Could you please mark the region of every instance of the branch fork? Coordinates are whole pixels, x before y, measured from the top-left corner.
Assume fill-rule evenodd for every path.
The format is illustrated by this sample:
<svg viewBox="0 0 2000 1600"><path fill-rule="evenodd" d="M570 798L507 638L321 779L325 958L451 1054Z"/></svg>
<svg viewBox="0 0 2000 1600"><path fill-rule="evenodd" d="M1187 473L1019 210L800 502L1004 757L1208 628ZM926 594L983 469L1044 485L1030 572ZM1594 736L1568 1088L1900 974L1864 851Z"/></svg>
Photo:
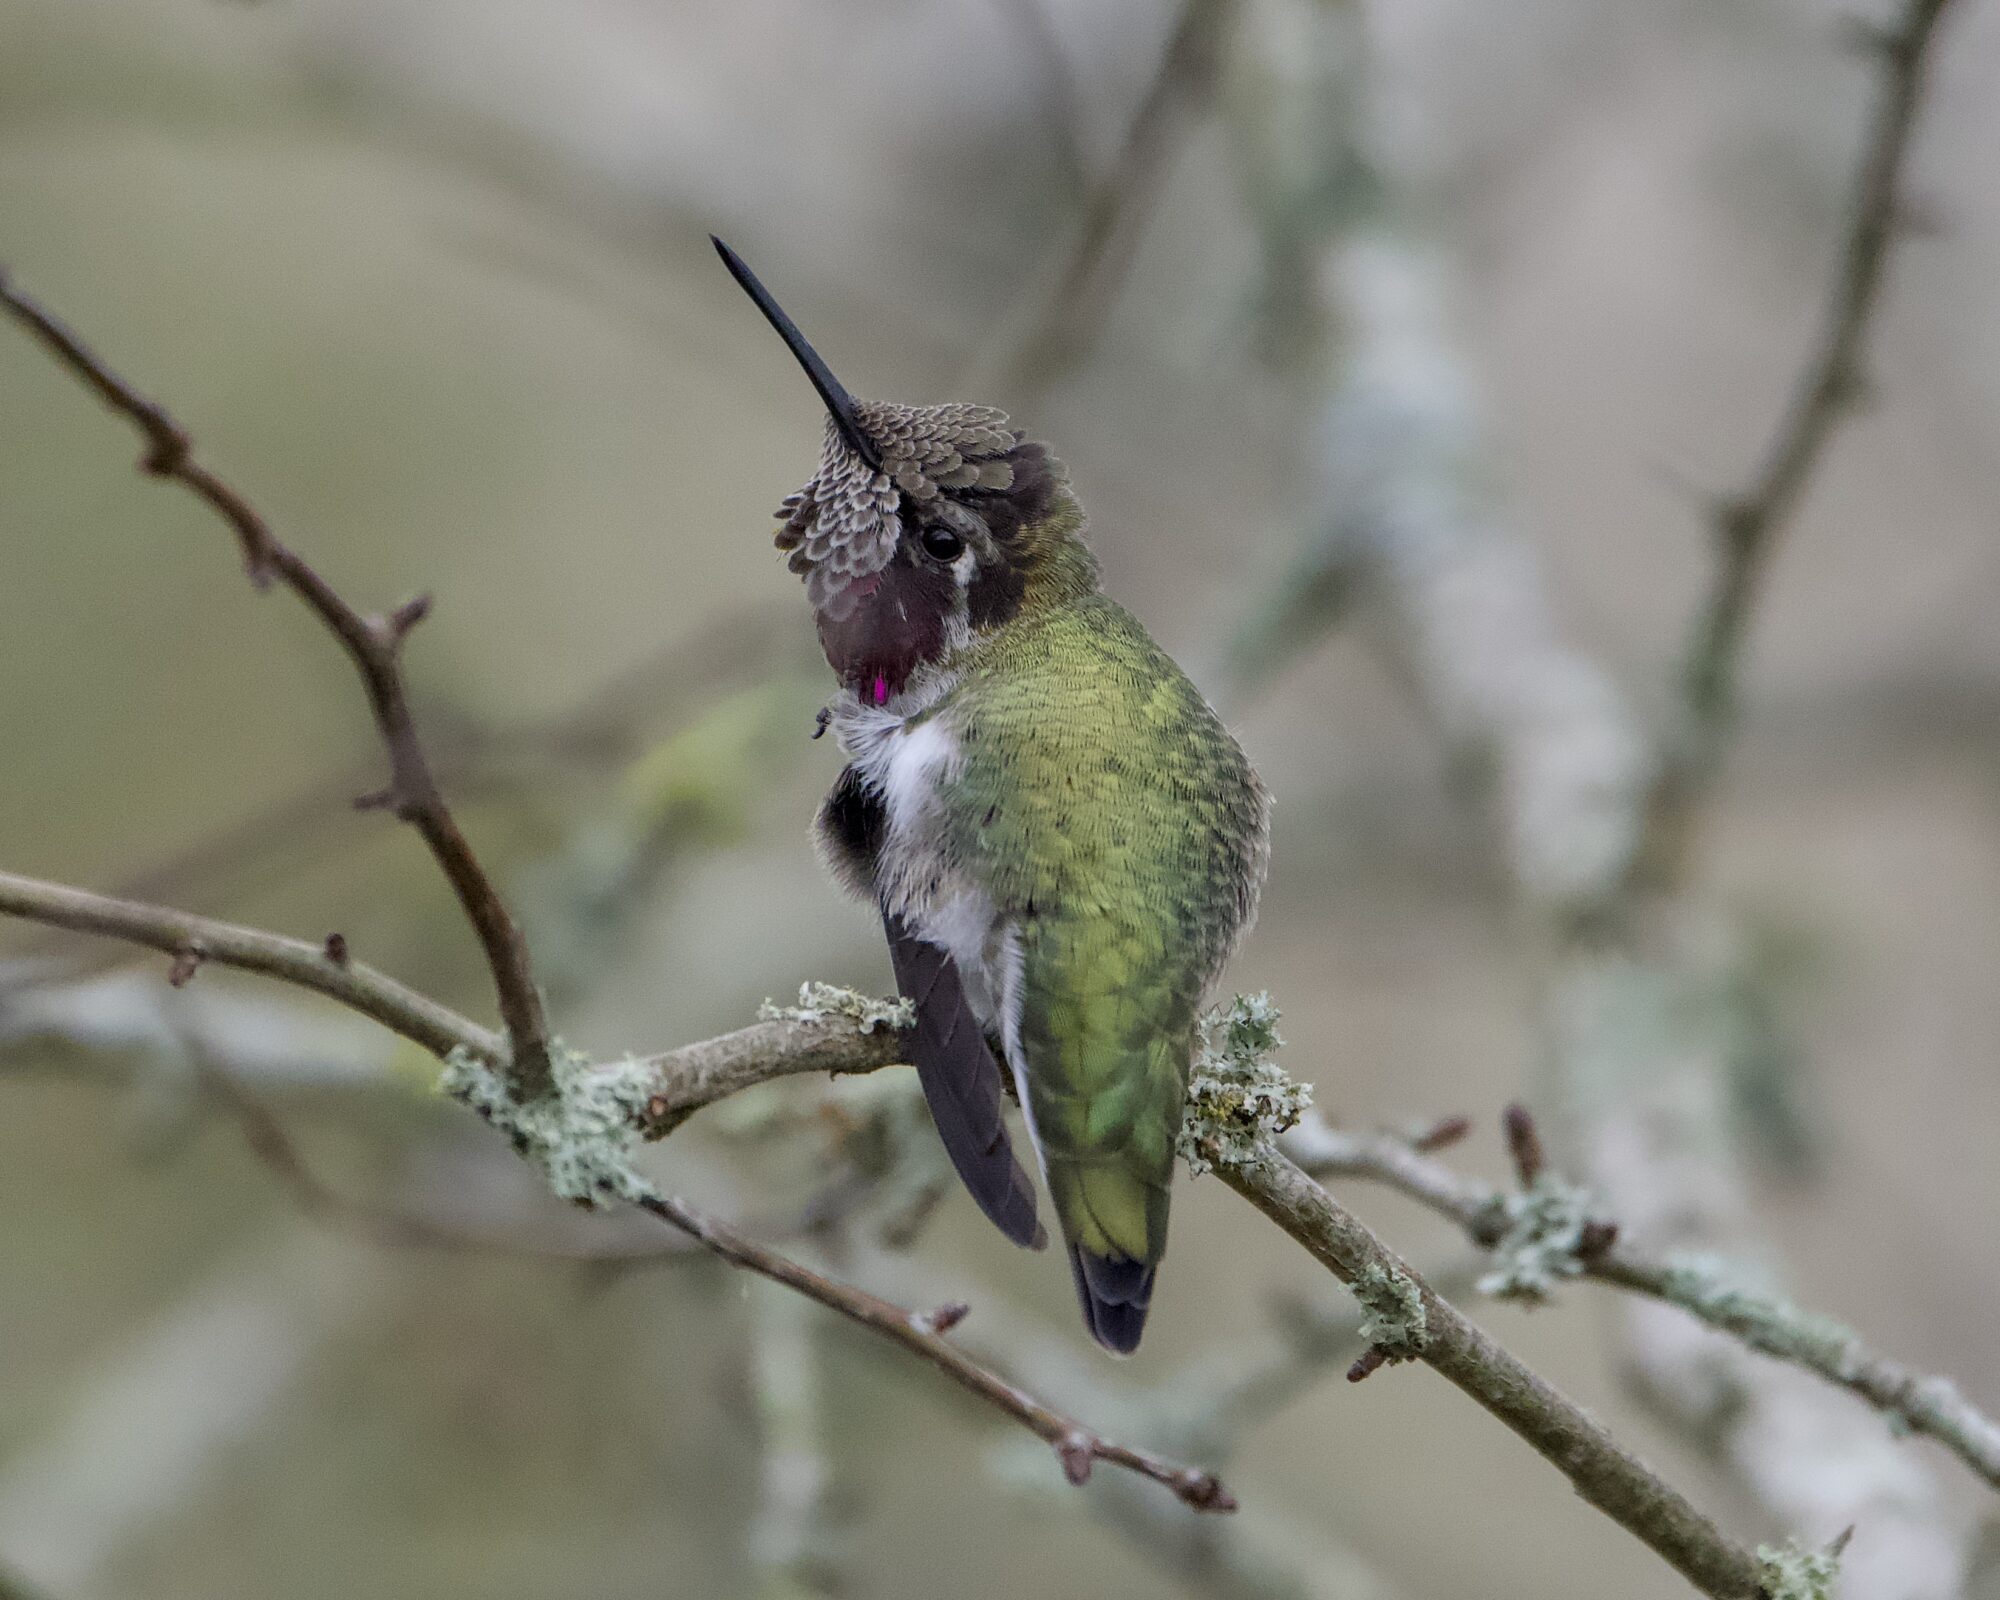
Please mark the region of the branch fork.
<svg viewBox="0 0 2000 1600"><path fill-rule="evenodd" d="M135 392L64 324L0 273L0 307L145 438L144 472L185 486L233 528L254 586L288 586L341 645L357 672L388 756L391 784L357 804L390 810L418 831L453 890L486 955L504 1025L504 1039L351 958L345 938L333 933L318 945L0 872L0 912L150 946L174 957L170 977L184 984L204 960L276 977L347 1004L420 1044L446 1062L445 1084L543 1167L556 1191L585 1204L613 1197L655 1216L724 1260L789 1287L925 1358L965 1389L1057 1446L1071 1478L1101 1459L1161 1482L1194 1510L1233 1510L1235 1500L1215 1477L1106 1439L1010 1384L942 1337L964 1308L943 1307L928 1319L813 1271L657 1188L632 1165L630 1155L642 1134L660 1134L670 1107L682 1115L730 1090L729 1076L768 1061L768 1046L817 1038L830 1062L861 1070L893 1061L901 1033L892 1007L871 1018L778 1016L760 1024L746 1050L716 1041L649 1060L595 1066L561 1047L550 1032L523 937L441 793L410 710L400 665L401 646L430 610L430 597L419 595L382 616L359 613L275 534L246 498L196 460L190 437L164 408ZM697 1081L704 1066L721 1065L723 1074L661 1094L667 1063L679 1061ZM840 1038L853 1025L880 1035L858 1052Z"/></svg>

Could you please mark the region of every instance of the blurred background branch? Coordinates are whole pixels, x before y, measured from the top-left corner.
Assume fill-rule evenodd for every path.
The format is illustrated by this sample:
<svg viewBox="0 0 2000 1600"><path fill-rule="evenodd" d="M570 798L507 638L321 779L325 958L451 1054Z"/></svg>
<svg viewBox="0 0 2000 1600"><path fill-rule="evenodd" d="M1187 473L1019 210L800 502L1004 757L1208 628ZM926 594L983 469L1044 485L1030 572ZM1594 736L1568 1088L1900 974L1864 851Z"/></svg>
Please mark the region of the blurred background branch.
<svg viewBox="0 0 2000 1600"><path fill-rule="evenodd" d="M1152 210L1193 125L1204 115L1220 76L1228 33L1241 0L1183 0L1157 68L1104 175L1087 189L1073 236L1027 329L994 373L974 372L967 381L1033 399L1085 358L1126 275ZM1037 7L1041 0L1019 0L1025 8Z"/></svg>
<svg viewBox="0 0 2000 1600"><path fill-rule="evenodd" d="M1647 876L1671 885L1685 878L1693 816L1723 759L1738 710L1740 665L1760 588L1777 544L1793 519L1840 424L1868 399L1867 340L1882 296L1892 245L1918 225L1905 188L1905 166L1929 79L1934 40L1951 0L1908 0L1894 22L1854 22L1854 46L1880 65L1877 103L1857 162L1846 227L1820 329L1761 461L1743 487L1718 497L1712 514L1718 567L1700 607L1680 670L1683 725L1669 736L1667 757L1649 802L1646 848L1638 865Z"/></svg>

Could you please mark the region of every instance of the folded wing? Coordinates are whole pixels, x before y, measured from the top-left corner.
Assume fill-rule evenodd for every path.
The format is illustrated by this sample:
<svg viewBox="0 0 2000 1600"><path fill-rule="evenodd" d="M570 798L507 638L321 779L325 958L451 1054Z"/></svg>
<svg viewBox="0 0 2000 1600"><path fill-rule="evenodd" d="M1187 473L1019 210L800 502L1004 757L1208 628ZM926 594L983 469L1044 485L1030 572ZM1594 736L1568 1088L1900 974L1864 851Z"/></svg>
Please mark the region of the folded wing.
<svg viewBox="0 0 2000 1600"><path fill-rule="evenodd" d="M884 911L884 923L898 988L916 1007L913 1060L937 1131L958 1173L982 1211L1014 1243L1037 1249L1047 1242L1038 1218L1034 1185L1013 1155L1005 1123L1001 1070L966 999L958 970L947 951L916 936L897 916Z"/></svg>

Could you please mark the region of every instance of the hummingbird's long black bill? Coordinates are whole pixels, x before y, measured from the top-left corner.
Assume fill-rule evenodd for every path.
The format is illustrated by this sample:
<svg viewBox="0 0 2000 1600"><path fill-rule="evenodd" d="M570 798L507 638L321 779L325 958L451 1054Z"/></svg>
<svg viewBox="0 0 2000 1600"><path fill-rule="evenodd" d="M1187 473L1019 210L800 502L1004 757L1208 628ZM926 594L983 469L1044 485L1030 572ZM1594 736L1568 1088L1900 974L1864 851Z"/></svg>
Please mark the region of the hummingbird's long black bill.
<svg viewBox="0 0 2000 1600"><path fill-rule="evenodd" d="M717 236L710 237L727 269L781 336L810 379L851 448L875 471L881 468L880 453L860 425L854 401L817 352L748 265Z"/></svg>

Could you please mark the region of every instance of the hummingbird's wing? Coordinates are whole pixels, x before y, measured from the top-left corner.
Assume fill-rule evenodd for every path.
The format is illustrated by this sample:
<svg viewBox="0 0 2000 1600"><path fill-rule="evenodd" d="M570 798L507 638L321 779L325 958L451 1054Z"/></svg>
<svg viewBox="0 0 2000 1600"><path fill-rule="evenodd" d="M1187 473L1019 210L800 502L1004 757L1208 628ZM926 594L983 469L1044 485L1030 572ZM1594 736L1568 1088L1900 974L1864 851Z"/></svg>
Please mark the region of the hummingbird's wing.
<svg viewBox="0 0 2000 1600"><path fill-rule="evenodd" d="M885 910L883 918L898 988L916 1007L913 1059L935 1126L956 1170L982 1211L1012 1242L1038 1250L1047 1243L1039 1221L1033 1184L1014 1156L1005 1126L1001 1070L965 997L959 973L948 951L917 937L898 916Z"/></svg>

